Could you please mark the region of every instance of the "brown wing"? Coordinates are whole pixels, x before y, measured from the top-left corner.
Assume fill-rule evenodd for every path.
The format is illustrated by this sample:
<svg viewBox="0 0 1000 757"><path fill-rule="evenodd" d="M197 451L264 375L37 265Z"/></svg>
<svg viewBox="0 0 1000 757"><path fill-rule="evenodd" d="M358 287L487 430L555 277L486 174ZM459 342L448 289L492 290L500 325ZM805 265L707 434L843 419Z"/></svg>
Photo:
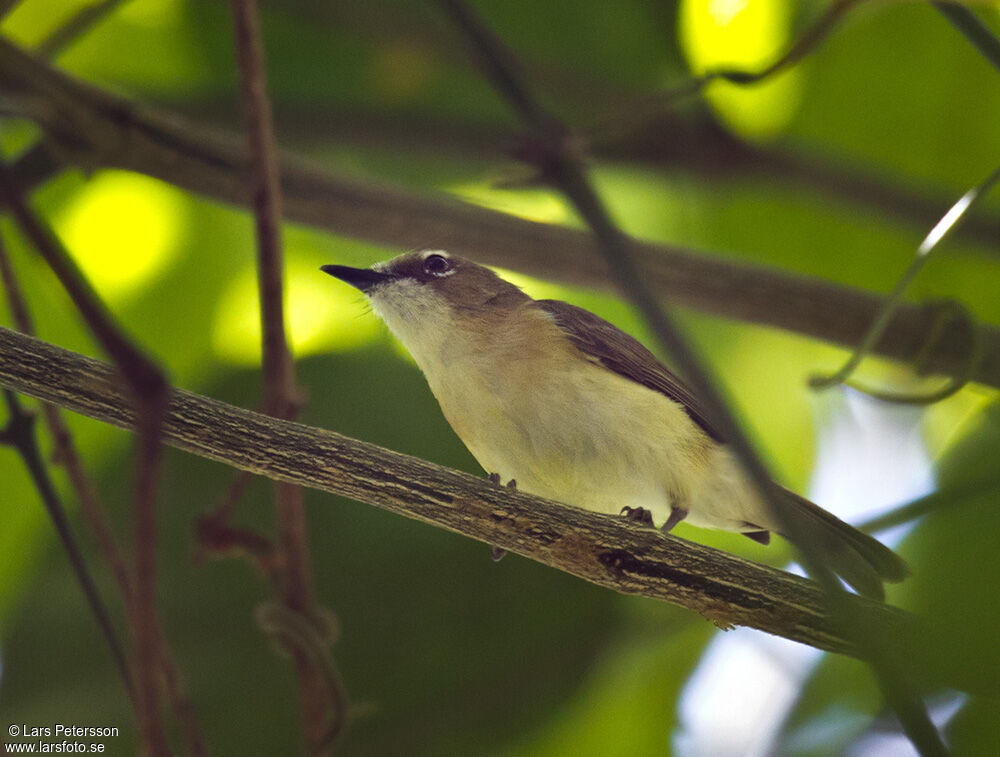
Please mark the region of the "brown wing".
<svg viewBox="0 0 1000 757"><path fill-rule="evenodd" d="M693 393L682 383L681 379L660 363L655 356L633 337L601 318L586 310L564 302L555 300L537 300L537 304L553 317L558 327L563 330L581 352L598 361L611 371L663 394L670 399L681 404L687 414L697 424L715 441L724 442L723 438L711 425L700 403Z"/></svg>

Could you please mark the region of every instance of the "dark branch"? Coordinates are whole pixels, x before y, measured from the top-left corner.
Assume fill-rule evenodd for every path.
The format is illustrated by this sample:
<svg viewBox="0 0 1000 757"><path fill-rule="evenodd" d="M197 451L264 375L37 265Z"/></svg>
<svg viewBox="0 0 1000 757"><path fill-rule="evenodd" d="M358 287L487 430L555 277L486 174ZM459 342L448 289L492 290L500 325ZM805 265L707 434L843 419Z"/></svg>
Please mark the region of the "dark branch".
<svg viewBox="0 0 1000 757"><path fill-rule="evenodd" d="M431 197L318 172L304 161L286 157L281 166L285 213L291 219L380 244L411 249L431 244L485 263L520 270L530 274L598 288L608 288L608 268L594 256L598 247L590 235L573 229L532 222L448 199ZM145 173L226 202L247 205L245 157L237 139L205 133L176 118L160 117L132 103L75 81L0 38L0 82L45 104L49 115L42 124L67 158L82 166L106 165ZM656 292L674 303L724 316L781 328L847 346L858 343L884 300L879 296L853 288L671 246L632 241L633 254ZM935 316L933 308L906 305L900 309L872 353L908 362L919 354ZM968 337L958 325L944 334L928 365L929 370L952 376L967 365ZM989 328L983 330L983 357L973 380L1000 388L1000 330Z"/></svg>
<svg viewBox="0 0 1000 757"><path fill-rule="evenodd" d="M1000 71L1000 41L975 13L972 9L966 7L956 2L936 2L931 3L983 56L993 67Z"/></svg>
<svg viewBox="0 0 1000 757"><path fill-rule="evenodd" d="M857 655L857 649L826 609L822 591L814 582L698 544L603 515L491 485L488 481L331 432L259 414L174 388L164 425L164 441L172 446L252 473L348 497L512 551L616 591L667 601L695 611L723 626L744 625L830 651ZM135 414L113 369L105 364L0 327L0 384L122 428L134 428ZM934 644L935 655L912 654L915 664L929 664L960 688L1000 691L1000 661L977 661L971 667L954 661L961 648L902 611L853 595L847 598L853 615L907 651Z"/></svg>
<svg viewBox="0 0 1000 757"><path fill-rule="evenodd" d="M3 391L9 413L7 425L0 430L0 444L13 447L22 459L62 545L88 605L109 648L113 660L121 676L130 698L134 696L131 674L116 630L91 576L77 544L63 506L39 450L35 430L35 416L21 405L13 391L7 389Z"/></svg>

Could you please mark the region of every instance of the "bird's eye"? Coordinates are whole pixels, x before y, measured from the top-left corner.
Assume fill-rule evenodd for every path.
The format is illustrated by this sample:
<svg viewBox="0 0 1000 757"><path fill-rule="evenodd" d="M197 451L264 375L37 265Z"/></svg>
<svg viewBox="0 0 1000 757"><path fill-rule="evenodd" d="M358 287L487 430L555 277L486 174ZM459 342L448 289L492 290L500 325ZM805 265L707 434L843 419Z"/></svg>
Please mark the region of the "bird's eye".
<svg viewBox="0 0 1000 757"><path fill-rule="evenodd" d="M452 268L452 262L447 258L438 254L432 254L427 257L424 262L424 271L429 274L436 276L441 276L449 272Z"/></svg>

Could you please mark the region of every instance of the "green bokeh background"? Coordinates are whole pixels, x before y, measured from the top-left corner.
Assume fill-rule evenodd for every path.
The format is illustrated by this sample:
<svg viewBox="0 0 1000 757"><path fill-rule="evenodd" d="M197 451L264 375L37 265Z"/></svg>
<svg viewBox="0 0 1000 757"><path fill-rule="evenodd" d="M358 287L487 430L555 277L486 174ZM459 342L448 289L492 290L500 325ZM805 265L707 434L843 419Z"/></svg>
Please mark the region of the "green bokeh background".
<svg viewBox="0 0 1000 757"><path fill-rule="evenodd" d="M307 490L306 499L319 596L341 620L335 654L360 715L341 748L344 755L669 755L679 693L715 628L693 613L648 600L619 596L515 556L493 565L484 545L350 501ZM412 123L426 134L449 126L489 136L512 129L512 116L465 60L462 46L431 3L297 0L260 2L280 142L332 170L457 196L541 221L578 224L558 195L541 189L499 190L492 185L516 168L496 157L502 138L482 154L432 138L416 150L403 138ZM694 124L713 119L737 138L852 167L939 201L941 212L1000 163L1000 75L925 2L860 8L811 56L767 93L710 89L708 104L683 107L678 115ZM44 184L34 198L128 330L157 357L177 385L247 407L258 406L252 221L247 214L143 177L99 170L88 176L69 171ZM633 234L884 292L889 291L928 228L769 174L685 169L635 161L594 163L593 176L618 221ZM647 94L713 62L761 66L826 4L752 0L747 3L551 0L525 4L489 0L475 4L536 74L549 104L574 124L606 114L594 93ZM161 613L214 754L286 754L298 741L294 677L251 621L252 608L267 595L261 579L242 561L195 561L194 524L226 491L232 471L168 450L161 508ZM108 745L112 755L132 752L135 734L128 702L16 453L0 447L0 719L5 723L116 725L124 734ZM421 376L360 301L315 271L323 263L371 264L397 252L291 225L286 228L290 318L300 383L310 396L302 420L453 467L481 472L443 419ZM57 59L75 77L213 123L238 124L239 106L228 4L220 0L131 0ZM683 323L723 382L779 478L802 491L814 466L816 399L804 386L808 373L837 366L844 351L787 334L683 311ZM996 490L954 499L924 520L901 548L915 575L889 598L914 611L958 620L969 655L995 656L1000 560L992 540L1000 522ZM1000 422L993 392L974 386L927 411L923 426L942 487L956 488L996 473ZM993 245L952 241L908 293L913 300L956 297L984 322L1000 322L998 238ZM830 718L867 726L883 709L867 668L831 657L812 679L788 728L822 728ZM0 225L44 340L100 356L56 282L5 218ZM129 532L130 436L73 416L71 426L122 536ZM996 701L974 698L947 730L959 754L998 754ZM19 44L35 45L79 6L68 0L22 0L0 28ZM626 305L611 296L518 278L531 293L571 300L644 337L642 325ZM725 47L714 46L705 25L723 5L749 8L768 35L736 31ZM777 565L788 549L681 526L678 534ZM265 530L271 527L270 487L257 481L239 507L239 521ZM0 145L10 158L37 138L31 124L0 120ZM842 735L783 750L788 754L835 755L844 748ZM900 379L900 370L874 361L862 372L869 382ZM1000 202L993 196L976 212L996 220ZM985 4L980 15L998 30L998 6ZM107 597L114 595L104 570L94 567Z"/></svg>

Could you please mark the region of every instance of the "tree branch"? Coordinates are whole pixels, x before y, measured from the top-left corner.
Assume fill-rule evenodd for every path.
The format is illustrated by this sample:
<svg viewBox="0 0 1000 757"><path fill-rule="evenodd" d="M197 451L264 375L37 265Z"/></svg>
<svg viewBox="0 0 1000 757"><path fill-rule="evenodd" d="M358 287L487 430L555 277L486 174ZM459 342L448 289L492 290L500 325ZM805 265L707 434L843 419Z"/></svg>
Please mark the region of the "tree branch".
<svg viewBox="0 0 1000 757"><path fill-rule="evenodd" d="M745 625L829 651L855 655L859 652L825 607L823 592L815 582L723 552L604 515L493 486L486 480L321 429L277 419L174 388L163 428L163 440L171 446L257 474L348 497L512 551L615 591L663 600L694 610L721 626ZM135 414L113 369L106 364L0 327L0 385L123 428L134 428ZM903 650L934 643L935 655L913 655L916 664L934 665L935 675L946 675L957 687L1000 691L1000 665L979 661L968 667L951 658L962 646L931 641L944 638L905 612L853 594L846 599L854 619Z"/></svg>
<svg viewBox="0 0 1000 757"><path fill-rule="evenodd" d="M597 256L597 243L587 233L558 226L536 223L441 197L433 197L320 172L302 160L286 155L280 167L287 218L383 245L407 248L435 245L486 263L520 270L530 274L603 289L610 288L607 268ZM0 38L0 88L12 89L36 105L31 109L67 161L86 167L105 166L137 171L229 203L247 205L245 155L238 138L205 132L172 116L163 116L70 78ZM782 329L852 347L861 339L884 300L879 295L813 278L727 260L673 246L634 241L631 247L651 286L675 304ZM933 307L902 306L873 352L882 356L910 362L921 350L934 317ZM970 339L957 324L943 336L927 367L932 371L954 376L966 367ZM983 328L983 357L973 380L1000 388L1000 330Z"/></svg>
<svg viewBox="0 0 1000 757"><path fill-rule="evenodd" d="M880 216L920 230L934 223L950 197L941 186L913 186L917 182L898 183L872 170L827 157L818 146L809 144L755 145L742 141L719 125L704 108L689 114L666 113L641 125L625 136L581 131L589 155L596 159L639 164L652 170L688 173L712 182L746 178L807 191L810 195L877 211ZM357 107L347 109L326 102L275 102L275 115L284 139L305 149L331 144L428 155L435 159L464 160L490 164L509 162L509 148L517 136L512 128L432 115L408 114L406 118ZM196 98L157 98L157 105L214 128L233 129L233 112L216 94ZM980 209L956 232L956 238L988 249L987 254L1000 254L1000 214Z"/></svg>

